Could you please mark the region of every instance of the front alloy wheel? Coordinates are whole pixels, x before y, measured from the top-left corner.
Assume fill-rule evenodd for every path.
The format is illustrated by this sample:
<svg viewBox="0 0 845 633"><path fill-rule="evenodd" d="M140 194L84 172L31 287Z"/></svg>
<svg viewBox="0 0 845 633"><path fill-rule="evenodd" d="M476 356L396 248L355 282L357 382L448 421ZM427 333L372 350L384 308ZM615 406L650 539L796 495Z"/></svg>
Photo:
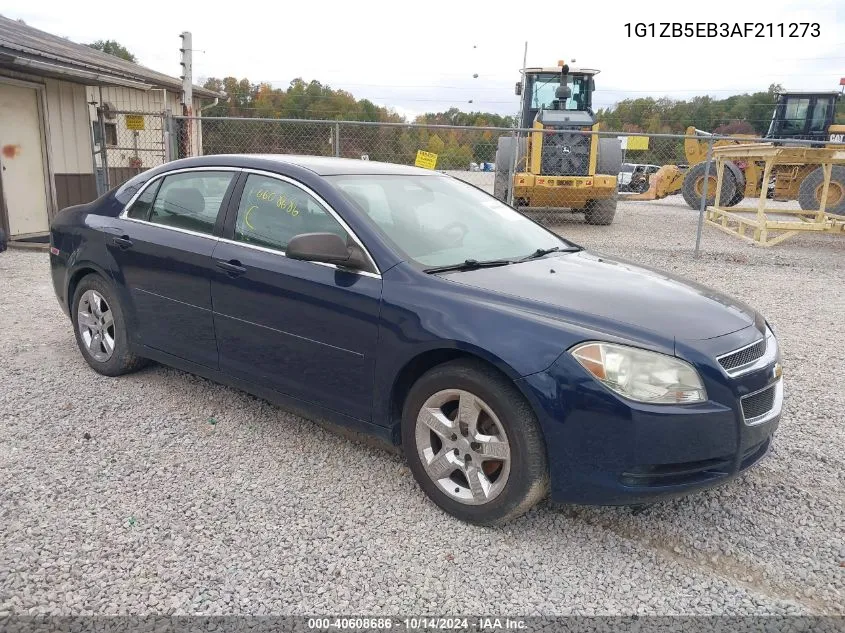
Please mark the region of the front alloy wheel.
<svg viewBox="0 0 845 633"><path fill-rule="evenodd" d="M510 446L502 424L486 402L468 391L457 389L446 389L433 394L421 408L416 420L416 443L419 456L425 470L433 482L448 496L461 503L471 505L484 504L496 498L506 486L510 470Z"/></svg>
<svg viewBox="0 0 845 633"><path fill-rule="evenodd" d="M549 481L545 446L535 413L513 382L493 367L477 360L468 358L448 362L433 368L420 377L411 388L404 403L402 421L402 442L408 465L422 489L438 506L459 519L481 525L499 524L525 513L546 495Z"/></svg>

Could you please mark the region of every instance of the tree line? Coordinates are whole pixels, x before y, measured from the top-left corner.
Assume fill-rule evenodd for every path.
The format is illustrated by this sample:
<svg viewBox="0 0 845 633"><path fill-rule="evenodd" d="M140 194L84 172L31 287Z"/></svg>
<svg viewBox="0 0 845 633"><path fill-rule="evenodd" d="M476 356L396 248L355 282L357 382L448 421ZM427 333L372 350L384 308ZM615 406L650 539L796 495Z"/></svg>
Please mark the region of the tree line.
<svg viewBox="0 0 845 633"><path fill-rule="evenodd" d="M275 88L271 84L227 77L206 79L204 88L227 94L227 99L203 110L203 149L205 153L241 152L268 153L306 153L360 158L364 154L372 160L412 163L418 150L426 150L438 155L438 168L447 169L466 169L470 163L494 162L499 132L486 130L430 129L400 126L370 126L345 124L340 127L340 139L336 138L338 129L326 123L295 124L260 121L212 121L208 117L222 117L244 119L297 119L401 124L410 122L431 125L511 128L516 117L484 112L465 112L454 107L444 112L422 114L409 121L390 108L377 105L367 99L356 99L351 93L314 80L307 82L300 78L292 80L286 88Z"/></svg>

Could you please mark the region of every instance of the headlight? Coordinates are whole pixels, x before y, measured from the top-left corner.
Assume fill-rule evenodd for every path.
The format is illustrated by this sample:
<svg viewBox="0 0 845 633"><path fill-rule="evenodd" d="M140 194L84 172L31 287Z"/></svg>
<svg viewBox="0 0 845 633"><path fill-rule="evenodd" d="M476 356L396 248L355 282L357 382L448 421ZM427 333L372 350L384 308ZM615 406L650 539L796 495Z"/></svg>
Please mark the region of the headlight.
<svg viewBox="0 0 845 633"><path fill-rule="evenodd" d="M591 342L582 344L572 349L571 354L595 378L619 395L636 401L657 404L672 404L702 402L707 399L705 389L698 373L691 365L672 356L616 344Z"/></svg>

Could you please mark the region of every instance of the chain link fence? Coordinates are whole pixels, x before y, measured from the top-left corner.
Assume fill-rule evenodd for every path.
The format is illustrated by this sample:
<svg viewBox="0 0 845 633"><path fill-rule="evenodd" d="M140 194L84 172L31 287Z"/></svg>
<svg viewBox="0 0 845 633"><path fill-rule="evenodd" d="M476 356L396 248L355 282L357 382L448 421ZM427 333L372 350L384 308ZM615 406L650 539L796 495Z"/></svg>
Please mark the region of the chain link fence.
<svg viewBox="0 0 845 633"><path fill-rule="evenodd" d="M171 123L165 113L151 113L107 110L103 108L97 108L97 120L93 123L94 141L94 160L97 182L97 192L101 194L113 187L118 186L135 175L153 167L163 164L170 159L168 127Z"/></svg>
<svg viewBox="0 0 845 633"><path fill-rule="evenodd" d="M671 217L671 213L699 213L695 243L698 250L706 207L714 205L717 187L720 192L717 206L752 215L762 199L767 213L789 215L819 209L819 182L809 195L801 185L822 168L814 163L774 165L767 174L762 157L732 157L720 171L714 158L724 146L753 145L767 139L712 136L697 130L687 135L598 132L588 129L523 129L288 119L174 117L173 157L202 154L289 154L342 157L423 166L441 171L479 187L543 223L552 225L577 221L607 226L628 212ZM828 206L845 206L845 183L839 183L841 200L828 193ZM799 143L804 147L815 145L810 141L780 141L784 145Z"/></svg>

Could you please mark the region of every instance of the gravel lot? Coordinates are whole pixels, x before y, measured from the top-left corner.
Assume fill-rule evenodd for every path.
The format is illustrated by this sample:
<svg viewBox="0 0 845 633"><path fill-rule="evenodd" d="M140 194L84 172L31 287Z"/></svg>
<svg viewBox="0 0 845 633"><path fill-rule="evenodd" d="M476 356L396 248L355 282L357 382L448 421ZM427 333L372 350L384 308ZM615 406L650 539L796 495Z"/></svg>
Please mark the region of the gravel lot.
<svg viewBox="0 0 845 633"><path fill-rule="evenodd" d="M705 227L702 258L692 260L696 216L671 198L655 204L625 204L611 227L585 226L575 216L558 230L583 245L678 272L745 299L769 316L783 347L787 394L784 415L773 453L750 473L726 487L656 505L636 516L628 509L542 506L501 529L466 526L437 510L417 487L402 460L389 452L350 441L241 392L160 366L115 380L91 372L76 349L70 325L53 298L46 253L13 250L0 255L0 545L0 614L303 613L704 614L845 613L845 387L841 338L845 305L845 238L802 236L770 250L752 247Z"/></svg>

